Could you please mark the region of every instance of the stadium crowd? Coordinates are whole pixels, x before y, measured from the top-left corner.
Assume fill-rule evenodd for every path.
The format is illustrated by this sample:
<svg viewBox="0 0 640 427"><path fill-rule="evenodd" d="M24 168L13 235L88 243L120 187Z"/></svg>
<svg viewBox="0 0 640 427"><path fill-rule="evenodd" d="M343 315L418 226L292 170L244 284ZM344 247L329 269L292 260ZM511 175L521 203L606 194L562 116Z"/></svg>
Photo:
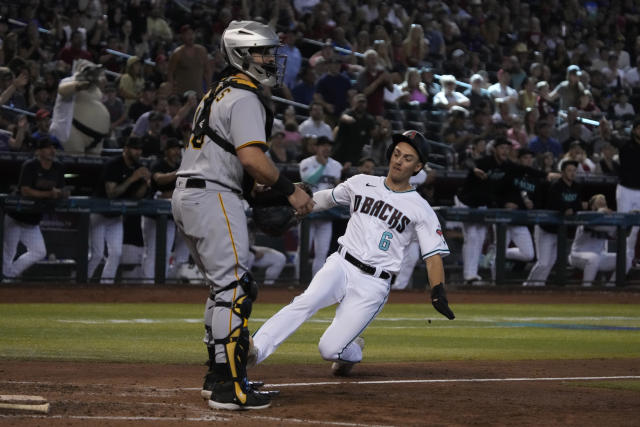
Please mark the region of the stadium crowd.
<svg viewBox="0 0 640 427"><path fill-rule="evenodd" d="M178 161L172 150L188 143L192 117L200 99L226 65L219 38L230 21L251 19L269 24L279 32L287 58L283 86L270 94L296 103L273 102L276 117L269 154L276 163L297 165L312 156L325 165L329 156L340 165L342 179L360 166L386 166L385 153L393 132L412 129L423 133L432 142L433 168L469 170L467 181L456 197L457 206L524 209L547 208L565 212L588 208L587 200L569 207L544 195L559 180L571 187L575 177L600 174L620 176L619 184L634 197L640 188L640 174L629 165L637 154L635 142L640 142L640 122L635 119L640 97L640 7L633 1L612 2L539 0L527 1L470 0L435 1L233 0L209 1L115 0L32 0L0 4L0 104L8 107L0 110L0 151L35 151L38 157L48 157L50 150L81 155L99 154L105 149L123 149L120 163L135 172L135 178L121 191L99 188L94 195L106 197L166 197L167 176ZM465 226L464 280L478 284L477 266L487 228ZM108 114L104 125L73 103L91 102L97 98ZM535 255L530 237L512 252L513 260L532 261ZM122 235L103 231L110 254L121 257L112 240ZM547 275L535 273L526 284L544 284ZM535 228L536 243L554 231ZM52 191L38 197L63 197L63 192ZM327 241L314 250L326 255ZM139 158L149 159L148 168L139 164ZM619 152L627 150L627 167ZM44 248L38 243L36 256L41 256ZM89 142L78 144L73 139L83 137ZM555 259L544 260L544 271ZM502 184L492 187L492 176ZM99 238L93 249L104 246ZM601 200L590 205L603 208Z"/></svg>

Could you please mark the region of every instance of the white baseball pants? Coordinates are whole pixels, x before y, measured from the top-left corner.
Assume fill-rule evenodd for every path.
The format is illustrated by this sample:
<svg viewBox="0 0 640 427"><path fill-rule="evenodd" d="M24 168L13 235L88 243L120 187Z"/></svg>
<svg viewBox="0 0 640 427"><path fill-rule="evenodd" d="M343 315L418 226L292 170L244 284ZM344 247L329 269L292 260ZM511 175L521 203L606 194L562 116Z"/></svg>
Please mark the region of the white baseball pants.
<svg viewBox="0 0 640 427"><path fill-rule="evenodd" d="M537 257L537 261L532 268L526 282L523 283L524 286L544 286L547 279L554 265L557 258L557 235L543 230L539 225L535 225L534 231L534 235Z"/></svg>
<svg viewBox="0 0 640 427"><path fill-rule="evenodd" d="M143 256L142 261L143 277L146 281L153 282L155 275L156 237L156 221L154 217L141 216L141 226L144 244ZM166 233L166 249L165 272L165 278L168 275L169 261L172 255L172 249L175 241L175 249L173 253L174 259L176 266L185 262L188 258L188 248L183 238L176 234L176 227L173 220L168 219Z"/></svg>
<svg viewBox="0 0 640 427"><path fill-rule="evenodd" d="M614 271L616 267L616 253L605 253L601 254L594 252L572 252L569 257L569 264L574 267L583 270L583 286L591 286L599 270L600 271Z"/></svg>
<svg viewBox="0 0 640 427"><path fill-rule="evenodd" d="M622 213L634 210L640 210L640 190L631 189L618 184L616 188L616 193L617 211ZM626 241L626 264L625 273L628 273L632 265L635 254L635 248L640 227L636 226L633 226L629 235Z"/></svg>
<svg viewBox="0 0 640 427"><path fill-rule="evenodd" d="M282 271L286 263L286 256L282 253L272 248L261 246L252 246L255 250L259 251L262 255L258 260L252 252L251 255L250 268L254 267L261 268L265 268L265 275L263 283L266 285L273 285Z"/></svg>
<svg viewBox="0 0 640 427"><path fill-rule="evenodd" d="M463 263L463 277L464 281L477 279L479 277L478 272L478 267L481 254L487 231L487 225L480 223L462 223L463 238L464 240L462 249ZM468 207L455 196L454 199L454 205L457 207Z"/></svg>
<svg viewBox="0 0 640 427"><path fill-rule="evenodd" d="M5 277L12 278L20 276L27 268L46 257L46 249L43 237L39 225L32 225L23 223L15 220L8 215L5 215L4 220L3 264L3 274ZM26 248L26 252L14 261L19 243L21 241Z"/></svg>
<svg viewBox="0 0 640 427"><path fill-rule="evenodd" d="M310 222L309 231L309 246L313 245L314 255L312 266L312 275L316 274L324 264L328 254L332 235L332 221L314 220Z"/></svg>
<svg viewBox="0 0 640 427"><path fill-rule="evenodd" d="M341 360L355 363L362 360L362 349L352 341L361 334L382 309L387 300L390 287L390 279L384 280L364 273L336 252L331 255L303 293L269 319L254 335L253 340L258 353L258 363L264 360L276 350L278 346L300 327L299 326L321 309L334 304L339 303L333 320L320 339L318 346L321 356L326 360L332 361Z"/></svg>
<svg viewBox="0 0 640 427"><path fill-rule="evenodd" d="M517 226L508 226L506 229L506 243L507 247L505 255L506 255L506 259L522 261L527 262L533 260L535 253L530 231L527 226L519 225ZM508 246L511 241L517 246L510 249Z"/></svg>
<svg viewBox="0 0 640 427"><path fill-rule="evenodd" d="M101 277L101 283L108 284L113 283L120 263L123 241L123 224L121 216L111 217L107 217L100 214L90 214L90 258L88 264L88 277L91 278L99 264L105 256L104 250L106 241L107 254Z"/></svg>

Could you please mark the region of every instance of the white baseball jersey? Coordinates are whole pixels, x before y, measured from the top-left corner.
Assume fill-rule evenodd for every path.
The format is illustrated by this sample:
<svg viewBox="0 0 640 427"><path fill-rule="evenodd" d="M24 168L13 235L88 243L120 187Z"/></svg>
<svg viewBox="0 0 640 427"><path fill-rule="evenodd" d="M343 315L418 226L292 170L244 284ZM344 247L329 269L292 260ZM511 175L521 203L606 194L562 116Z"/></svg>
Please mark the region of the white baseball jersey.
<svg viewBox="0 0 640 427"><path fill-rule="evenodd" d="M607 245L608 239L616 235L616 226L600 226L585 228L585 226L580 226L576 228L576 233L571 248L571 252L593 252L599 254L607 252Z"/></svg>
<svg viewBox="0 0 640 427"><path fill-rule="evenodd" d="M310 184L311 188L314 193L318 191L333 188L339 181L341 176L342 166L339 162L331 158L329 158L326 165L320 164L315 155L304 159L299 163L300 176L303 182Z"/></svg>
<svg viewBox="0 0 640 427"><path fill-rule="evenodd" d="M363 262L394 273L399 271L405 250L416 235L420 245L421 257L424 259L436 254L449 255L449 249L443 235L437 216L428 203L413 189L403 192L395 192L387 187L385 181L386 177L381 177L359 174L338 185L332 192L333 199L339 204L349 206L351 215L345 234L337 240L350 253Z"/></svg>
<svg viewBox="0 0 640 427"><path fill-rule="evenodd" d="M209 125L215 132L234 146L236 150L252 144L257 144L266 151L267 147L264 125L266 118L266 112L257 95L247 90L227 86L216 98L212 103L209 118ZM233 190L240 191L243 177L243 168L237 156L227 152L206 136L196 139L192 136L183 154L182 162L177 175L196 177L215 182ZM200 103L194 117L193 128L206 99L214 94L210 91ZM238 83L255 87L251 82L239 79L235 79Z"/></svg>

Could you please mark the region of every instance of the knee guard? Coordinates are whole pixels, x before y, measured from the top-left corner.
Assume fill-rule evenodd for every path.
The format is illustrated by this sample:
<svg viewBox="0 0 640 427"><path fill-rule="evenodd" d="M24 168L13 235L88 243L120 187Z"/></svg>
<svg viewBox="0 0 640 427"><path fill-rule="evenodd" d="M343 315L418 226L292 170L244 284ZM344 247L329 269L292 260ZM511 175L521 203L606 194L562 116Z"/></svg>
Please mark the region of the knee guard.
<svg viewBox="0 0 640 427"><path fill-rule="evenodd" d="M239 321L239 325L232 329L227 337L213 340L215 344L223 346L227 361L224 365L218 363L218 373L225 378L243 384L246 377L246 371L247 359L249 348L249 337L248 320L252 310L252 306L253 302L257 296L257 284L253 278L249 273L245 273L239 281L235 281L217 292L219 296L221 292L240 288L242 291L240 296L237 296L241 292L236 292L232 302L223 301L219 298L215 299L217 307L228 307L235 318Z"/></svg>

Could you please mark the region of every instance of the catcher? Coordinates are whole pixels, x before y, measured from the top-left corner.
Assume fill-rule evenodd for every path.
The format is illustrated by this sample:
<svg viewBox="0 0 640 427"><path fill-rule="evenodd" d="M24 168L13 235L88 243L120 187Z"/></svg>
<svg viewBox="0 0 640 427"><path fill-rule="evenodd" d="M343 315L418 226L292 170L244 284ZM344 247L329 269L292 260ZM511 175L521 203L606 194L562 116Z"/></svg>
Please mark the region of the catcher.
<svg viewBox="0 0 640 427"><path fill-rule="evenodd" d="M186 240L193 258L209 284L211 291L205 309L205 341L209 355L209 366L202 393L211 408L231 410L267 408L270 404L270 394L257 392L246 377L247 354L249 349L249 331L247 326L253 303L257 296L257 285L248 270L250 256L247 223L242 198L250 199L255 182L266 185L282 196L298 215L308 214L314 205L311 197L281 174L265 154L274 116L262 94L262 85L273 87L280 83L286 57L277 53L279 42L277 34L267 26L253 21L232 21L222 35L221 49L228 64L220 80L202 99L194 115L193 131L177 174L176 186L172 199L172 211L176 224Z"/></svg>

